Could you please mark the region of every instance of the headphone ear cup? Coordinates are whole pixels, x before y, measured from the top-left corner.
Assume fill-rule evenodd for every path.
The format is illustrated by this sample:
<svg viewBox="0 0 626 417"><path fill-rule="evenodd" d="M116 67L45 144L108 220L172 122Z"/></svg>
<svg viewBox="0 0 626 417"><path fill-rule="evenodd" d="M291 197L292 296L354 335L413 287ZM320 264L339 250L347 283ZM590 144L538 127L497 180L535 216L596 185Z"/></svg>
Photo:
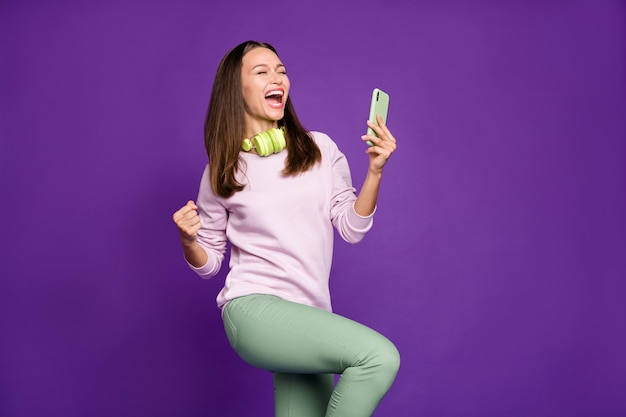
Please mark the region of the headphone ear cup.
<svg viewBox="0 0 626 417"><path fill-rule="evenodd" d="M280 152L287 147L283 128L274 128L257 134L250 139L243 139L242 146L243 150L248 151L254 146L258 155L263 156L268 156L274 153Z"/></svg>
<svg viewBox="0 0 626 417"><path fill-rule="evenodd" d="M270 135L272 139L275 154L285 149L286 145L285 137L282 128L275 128L270 130Z"/></svg>
<svg viewBox="0 0 626 417"><path fill-rule="evenodd" d="M267 131L266 132L262 132L258 134L253 137L253 141L257 152L260 156L267 156L274 153L274 147L271 139Z"/></svg>

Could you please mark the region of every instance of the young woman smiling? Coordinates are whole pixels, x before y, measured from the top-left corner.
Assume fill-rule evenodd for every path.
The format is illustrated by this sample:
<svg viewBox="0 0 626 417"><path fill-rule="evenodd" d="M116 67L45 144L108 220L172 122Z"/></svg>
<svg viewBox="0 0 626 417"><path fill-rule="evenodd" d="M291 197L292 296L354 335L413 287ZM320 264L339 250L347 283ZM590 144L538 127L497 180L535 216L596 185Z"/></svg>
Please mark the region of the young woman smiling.
<svg viewBox="0 0 626 417"><path fill-rule="evenodd" d="M209 278L219 272L229 241L231 245L229 272L217 298L230 344L240 357L251 365L274 372L276 417L355 417L370 416L391 386L399 367L399 354L393 343L376 331L332 312L329 284L333 247L333 226L345 241L358 243L372 226L383 168L396 148L396 140L379 117L377 124L368 122L378 136L365 135L360 139L373 141L374 146L368 147L369 167L358 196L352 184L348 162L333 140L323 133L306 131L298 119L289 95L290 83L284 65L270 44L248 41L232 49L222 60L216 73L205 124L205 143L209 161L202 177L197 203L192 200L173 214L173 218L179 230L184 256L190 267L202 277ZM333 374L341 375L335 387Z"/></svg>

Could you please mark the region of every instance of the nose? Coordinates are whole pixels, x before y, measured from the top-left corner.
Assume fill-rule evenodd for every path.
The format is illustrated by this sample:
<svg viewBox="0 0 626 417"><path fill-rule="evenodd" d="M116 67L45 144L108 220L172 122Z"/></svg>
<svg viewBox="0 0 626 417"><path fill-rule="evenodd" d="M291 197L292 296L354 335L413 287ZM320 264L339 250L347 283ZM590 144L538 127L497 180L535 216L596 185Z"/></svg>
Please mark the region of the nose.
<svg viewBox="0 0 626 417"><path fill-rule="evenodd" d="M283 81L281 75L275 72L274 71L271 81L272 84L282 84Z"/></svg>

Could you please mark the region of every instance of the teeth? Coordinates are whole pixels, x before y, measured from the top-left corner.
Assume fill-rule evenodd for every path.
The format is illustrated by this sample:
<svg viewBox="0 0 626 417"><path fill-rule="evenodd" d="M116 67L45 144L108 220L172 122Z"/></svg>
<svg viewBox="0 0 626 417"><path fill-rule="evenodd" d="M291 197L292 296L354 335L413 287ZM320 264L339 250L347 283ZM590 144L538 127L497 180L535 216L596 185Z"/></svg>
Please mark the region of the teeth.
<svg viewBox="0 0 626 417"><path fill-rule="evenodd" d="M283 94L282 92L277 90L278 91L272 91L268 93L267 93L265 97L276 96L282 96Z"/></svg>

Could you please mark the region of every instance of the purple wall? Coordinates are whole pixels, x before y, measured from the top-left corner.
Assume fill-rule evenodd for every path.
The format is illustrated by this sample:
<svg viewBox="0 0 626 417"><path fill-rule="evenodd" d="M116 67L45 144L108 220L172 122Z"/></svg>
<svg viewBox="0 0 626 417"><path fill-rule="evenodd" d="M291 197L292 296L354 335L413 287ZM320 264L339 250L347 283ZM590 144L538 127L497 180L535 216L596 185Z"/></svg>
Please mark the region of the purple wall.
<svg viewBox="0 0 626 417"><path fill-rule="evenodd" d="M374 327L396 342L404 358L400 375L375 415L384 416L625 416L626 410L626 7L624 1L389 1L360 1L347 6L332 0L262 2L252 1L108 2L87 6L80 2L28 2L4 0L0 5L0 201L0 416L272 416L271 375L244 364L228 347L214 300L225 274L204 283L183 262L171 213L195 195L205 160L201 127L217 62L233 45L250 38L274 43L287 66L292 82L292 98L306 127L328 132L348 155L357 187L365 174L366 159L361 141L371 88L379 87L391 93L389 123L400 145L386 172L374 229L359 246L337 242L332 284L335 310Z"/></svg>

